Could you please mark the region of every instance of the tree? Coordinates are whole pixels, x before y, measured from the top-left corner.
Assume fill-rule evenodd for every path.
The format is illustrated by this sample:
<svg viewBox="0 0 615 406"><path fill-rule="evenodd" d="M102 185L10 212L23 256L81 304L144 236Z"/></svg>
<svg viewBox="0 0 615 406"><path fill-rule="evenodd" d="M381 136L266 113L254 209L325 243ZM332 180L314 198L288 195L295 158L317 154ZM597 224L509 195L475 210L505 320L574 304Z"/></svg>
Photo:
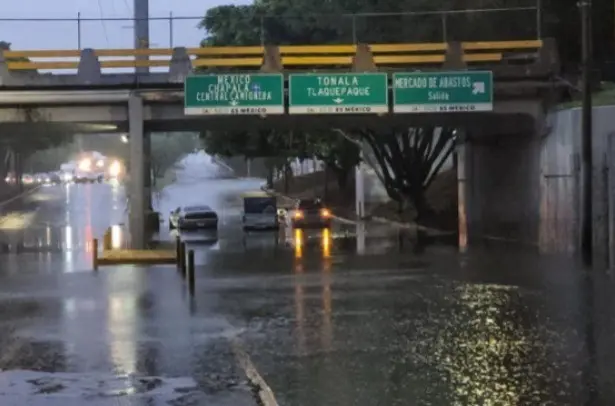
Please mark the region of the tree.
<svg viewBox="0 0 615 406"><path fill-rule="evenodd" d="M72 134L69 128L59 124L51 125L39 125L47 120L36 109L24 108L22 110L25 122L20 129L10 133L4 134L0 139L0 147L5 150L6 154L10 155L14 172L17 179L20 183L26 161L34 154L39 151L54 147L70 141Z"/></svg>
<svg viewBox="0 0 615 406"><path fill-rule="evenodd" d="M292 174L290 163L293 159L303 159L313 156L309 154L304 135L299 133L280 131L273 129L266 129L255 131L208 131L202 134L204 150L211 155L223 157L230 157L241 156L247 159L263 158L268 171L268 185L272 186L274 173L281 170L285 175L287 189L289 179Z"/></svg>
<svg viewBox="0 0 615 406"><path fill-rule="evenodd" d="M426 191L432 183L447 159L449 159L454 151L457 131L452 128L423 127L417 128L394 129L384 132L379 132L368 129L360 129L356 131L367 144L375 159L378 164L378 168L385 187L390 198L400 203L401 209L408 203L412 203L417 215L417 223L426 219L433 213L426 199Z"/></svg>
<svg viewBox="0 0 615 406"><path fill-rule="evenodd" d="M201 42L201 46L224 46L233 44L242 45L260 45L260 28L259 19L256 6L248 5L224 5L208 9L204 19L199 23L199 28L205 29L208 33L208 37Z"/></svg>
<svg viewBox="0 0 615 406"><path fill-rule="evenodd" d="M442 15L410 16L408 12L448 10L500 9L496 12L457 12L446 16L446 40L465 41L531 39L537 35L535 24L518 25L518 21L536 21L536 10L506 11L502 9L518 7L534 7L537 3L533 0L445 0L437 2L425 0L330 0L257 0L253 5L239 6L220 6L209 9L200 26L209 34L203 45L258 45L262 41L272 44L306 44L349 43L355 40L366 43L399 42L433 42L442 41L444 34ZM541 13L542 37L555 37L566 71L577 74L580 63L580 19L577 0L543 0ZM598 64L613 61L612 50L615 45L615 13L613 0L593 0L593 12L594 52ZM403 13L407 15L373 15L377 13ZM364 13L360 16L352 17L348 13Z"/></svg>
<svg viewBox="0 0 615 406"><path fill-rule="evenodd" d="M306 141L310 156L314 156L325 164L327 168L335 175L338 185L339 190L343 192L347 191L349 186L349 180L354 169L361 162L360 153L360 148L355 143L333 131L329 131L324 133L314 134L309 134Z"/></svg>
<svg viewBox="0 0 615 406"><path fill-rule="evenodd" d="M193 133L151 133L151 168L153 176L154 187L157 179L163 177L167 170L171 168L184 156L195 151L200 145L199 140L197 135Z"/></svg>
<svg viewBox="0 0 615 406"><path fill-rule="evenodd" d="M9 42L4 41L0 41L0 51L7 51L11 49L11 43ZM6 62L27 62L31 61L27 58L21 57L18 58L8 58L7 57ZM37 70L33 69L32 70L28 69L29 70L23 70L20 72L37 72Z"/></svg>

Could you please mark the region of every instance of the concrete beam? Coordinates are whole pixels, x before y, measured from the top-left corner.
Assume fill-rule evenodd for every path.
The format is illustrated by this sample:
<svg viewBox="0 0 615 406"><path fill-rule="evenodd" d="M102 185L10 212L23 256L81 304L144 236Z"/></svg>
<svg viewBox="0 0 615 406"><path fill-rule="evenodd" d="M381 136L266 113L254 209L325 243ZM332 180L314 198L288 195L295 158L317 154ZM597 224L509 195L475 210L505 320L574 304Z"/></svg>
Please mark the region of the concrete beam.
<svg viewBox="0 0 615 406"><path fill-rule="evenodd" d="M144 249L146 244L145 225L145 217L144 208L146 204L144 194L145 187L144 160L144 117L143 100L136 94L132 94L129 100L128 107L129 118L130 154L129 220L130 238L132 248L137 249Z"/></svg>
<svg viewBox="0 0 615 406"><path fill-rule="evenodd" d="M127 122L128 118L126 106L72 106L44 107L31 109L47 123L102 123L115 124L121 122ZM0 124L9 123L25 123L30 124L24 114L24 109L16 108L0 108Z"/></svg>

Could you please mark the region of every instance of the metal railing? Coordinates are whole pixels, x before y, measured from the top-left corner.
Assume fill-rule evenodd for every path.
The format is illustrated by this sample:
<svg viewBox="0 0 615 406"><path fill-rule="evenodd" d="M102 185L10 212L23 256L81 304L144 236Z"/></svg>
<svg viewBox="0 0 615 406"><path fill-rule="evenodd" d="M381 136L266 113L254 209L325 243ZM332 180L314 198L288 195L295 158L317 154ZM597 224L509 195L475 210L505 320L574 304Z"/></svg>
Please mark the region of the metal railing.
<svg viewBox="0 0 615 406"><path fill-rule="evenodd" d="M390 13L323 14L319 15L285 16L256 15L237 22L237 26L251 28L254 35L244 39L242 45L289 44L319 43L324 44L424 42L471 41L493 41L543 38L540 0L533 6L519 7ZM65 49L102 48L134 48L132 29L139 20L132 18L87 18L79 14L72 18L0 18L0 40L12 43L12 49ZM204 17L175 16L171 13L167 16L152 17L148 19L150 36L148 47L171 48L178 46L198 46L200 42L208 37ZM51 32L63 42L43 43L44 32ZM38 32L37 36L24 36L22 32ZM215 44L216 38L210 38Z"/></svg>
<svg viewBox="0 0 615 406"><path fill-rule="evenodd" d="M343 45L284 45L276 47L281 57L279 61L283 68L334 67L351 66L359 46L347 44ZM370 44L370 50L377 67L392 67L441 64L445 62L448 45L444 43L398 43L394 44ZM211 46L199 48L185 48L186 54L192 57L192 68L230 68L257 69L262 66L266 47L258 46L222 47ZM516 54L526 63L532 63L538 56L537 51L543 47L543 40L527 40L523 41L498 41L462 42L463 60L467 63L498 63L512 59ZM75 50L48 50L4 51L9 70L49 70L78 69L80 62L74 59L79 57L81 51ZM170 67L173 49L151 49L115 49L93 50L95 57L114 59L99 60L100 68L104 68ZM166 57L166 59L158 59L136 60L138 56L152 58ZM35 61L34 57L47 59ZM132 60L122 59L133 56Z"/></svg>

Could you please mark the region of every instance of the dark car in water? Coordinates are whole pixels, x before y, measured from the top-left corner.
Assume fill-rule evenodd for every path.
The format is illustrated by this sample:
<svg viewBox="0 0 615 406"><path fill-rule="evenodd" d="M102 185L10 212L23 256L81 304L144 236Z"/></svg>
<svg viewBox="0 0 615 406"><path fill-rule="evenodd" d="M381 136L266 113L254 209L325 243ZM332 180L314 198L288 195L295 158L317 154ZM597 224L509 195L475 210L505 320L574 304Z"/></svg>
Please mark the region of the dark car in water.
<svg viewBox="0 0 615 406"><path fill-rule="evenodd" d="M300 200L297 204L292 213L291 222L292 226L296 228L307 228L311 227L326 228L330 228L332 220L332 213L324 204L320 199L307 199L305 200Z"/></svg>
<svg viewBox="0 0 615 406"><path fill-rule="evenodd" d="M218 229L218 215L210 206L189 206L184 208L179 207L170 213L169 222L169 229L187 230L210 229Z"/></svg>

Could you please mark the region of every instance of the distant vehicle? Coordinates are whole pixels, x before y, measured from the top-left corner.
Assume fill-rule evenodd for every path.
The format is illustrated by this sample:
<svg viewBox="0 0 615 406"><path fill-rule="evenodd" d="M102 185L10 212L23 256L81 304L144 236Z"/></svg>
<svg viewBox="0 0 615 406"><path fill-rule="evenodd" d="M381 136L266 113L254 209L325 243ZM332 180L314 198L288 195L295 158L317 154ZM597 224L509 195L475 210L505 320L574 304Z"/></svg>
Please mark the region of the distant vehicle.
<svg viewBox="0 0 615 406"><path fill-rule="evenodd" d="M36 182L36 177L33 175L29 174L25 174L23 175L22 176L22 183L28 185L32 184Z"/></svg>
<svg viewBox="0 0 615 406"><path fill-rule="evenodd" d="M36 182L43 185L44 186L49 186L59 184L61 183L61 179L59 175L55 172L52 172L48 173L38 174L36 178Z"/></svg>
<svg viewBox="0 0 615 406"><path fill-rule="evenodd" d="M244 207L242 219L244 230L259 229L278 229L280 221L277 205L277 198L264 192L251 192L243 195Z"/></svg>
<svg viewBox="0 0 615 406"><path fill-rule="evenodd" d="M96 172L81 171L77 170L74 175L73 181L76 183L102 183L104 179L104 175Z"/></svg>
<svg viewBox="0 0 615 406"><path fill-rule="evenodd" d="M294 228L306 228L310 227L327 228L331 228L332 215L330 210L324 205L320 199L305 199L298 202L293 212L291 219L291 223Z"/></svg>
<svg viewBox="0 0 615 406"><path fill-rule="evenodd" d="M74 176L73 172L69 172L62 171L61 170L59 175L61 179L62 183L69 184L67 183L72 183L74 180Z"/></svg>
<svg viewBox="0 0 615 406"><path fill-rule="evenodd" d="M218 215L210 206L190 206L183 208L179 207L170 213L169 222L169 229L187 230L188 229L196 230L201 229L218 229Z"/></svg>

